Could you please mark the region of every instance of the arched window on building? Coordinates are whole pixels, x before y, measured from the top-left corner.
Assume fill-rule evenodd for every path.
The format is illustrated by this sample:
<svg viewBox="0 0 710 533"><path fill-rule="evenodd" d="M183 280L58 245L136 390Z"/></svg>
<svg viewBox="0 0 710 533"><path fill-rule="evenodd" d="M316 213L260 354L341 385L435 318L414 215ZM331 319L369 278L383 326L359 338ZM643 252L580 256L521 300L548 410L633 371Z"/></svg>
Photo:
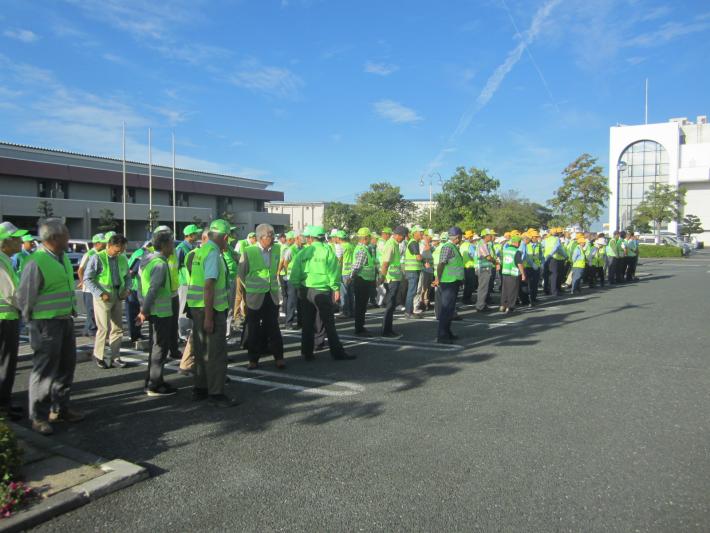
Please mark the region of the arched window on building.
<svg viewBox="0 0 710 533"><path fill-rule="evenodd" d="M668 183L669 177L668 153L662 145L654 141L644 140L629 145L621 154L618 164L618 209L619 229L625 229L630 226L634 216L634 210L643 199L646 192L651 188L654 183Z"/></svg>

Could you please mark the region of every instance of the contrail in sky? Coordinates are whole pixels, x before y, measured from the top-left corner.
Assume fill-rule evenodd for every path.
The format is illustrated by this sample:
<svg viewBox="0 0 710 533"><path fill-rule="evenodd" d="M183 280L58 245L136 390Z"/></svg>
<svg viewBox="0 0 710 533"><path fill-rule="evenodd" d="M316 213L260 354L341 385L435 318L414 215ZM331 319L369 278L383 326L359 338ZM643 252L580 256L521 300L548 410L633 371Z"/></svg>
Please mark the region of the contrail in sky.
<svg viewBox="0 0 710 533"><path fill-rule="evenodd" d="M428 174L441 165L446 154L454 150L457 140L468 128L475 114L485 107L492 98L507 75L521 58L526 49L537 37L541 30L543 24L551 12L563 0L548 0L535 14L528 30L522 34L515 29L521 40L509 53L505 61L500 65L496 69L488 79L484 87L470 108L463 113L456 128L450 136L446 145L428 165L424 174Z"/></svg>

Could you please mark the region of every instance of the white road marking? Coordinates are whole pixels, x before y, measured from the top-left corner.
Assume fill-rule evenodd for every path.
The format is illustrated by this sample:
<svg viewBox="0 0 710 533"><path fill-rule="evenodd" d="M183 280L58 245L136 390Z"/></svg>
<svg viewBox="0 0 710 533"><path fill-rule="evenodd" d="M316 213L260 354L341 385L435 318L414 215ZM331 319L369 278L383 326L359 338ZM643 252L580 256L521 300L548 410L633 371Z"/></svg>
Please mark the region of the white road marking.
<svg viewBox="0 0 710 533"><path fill-rule="evenodd" d="M391 339L380 337L373 337L367 338L344 334L339 333L339 337L343 343L350 347L363 345L388 347L389 348L395 348L397 352L406 349L425 349L431 351L449 352L463 349L463 346L454 344L449 345L445 344L438 344L434 342L405 340L404 337ZM300 333L290 332L281 332L285 336L298 336L300 339Z"/></svg>

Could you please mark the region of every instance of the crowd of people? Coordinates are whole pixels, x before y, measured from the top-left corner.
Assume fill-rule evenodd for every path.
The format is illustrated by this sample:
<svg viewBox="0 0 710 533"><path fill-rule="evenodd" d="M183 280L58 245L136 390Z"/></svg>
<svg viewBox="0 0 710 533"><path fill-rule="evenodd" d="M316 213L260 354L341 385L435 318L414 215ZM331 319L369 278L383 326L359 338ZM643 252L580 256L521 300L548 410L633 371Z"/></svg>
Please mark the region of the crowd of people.
<svg viewBox="0 0 710 533"><path fill-rule="evenodd" d="M355 336L401 338L394 328L394 312L402 305L406 319L417 320L432 310L438 322L435 342L451 345L457 338L451 324L458 319L456 301L473 306L472 312L492 311L493 293L500 290L499 312L510 314L520 305L535 306L540 289L554 297L567 288L573 294L588 286L634 282L639 245L633 233L615 232L608 240L603 234L571 233L562 229L511 231L499 236L490 228L477 233L454 226L442 234L418 226L383 228L377 233L363 227L351 236L342 230L311 226L277 236L269 224L261 224L242 241L234 236L236 228L218 218L205 229L189 224L178 244L169 226L159 226L146 243L128 257L126 236L113 232L95 235L77 270L78 284L66 253L70 232L60 219L46 219L39 224L40 247L29 234L8 222L0 223L0 416L22 419L24 410L11 402L21 329L26 322L34 360L29 382L29 418L35 432L52 434L54 422L79 422L85 415L69 406L76 361L74 318L77 314L75 289L81 291L86 312L83 335L94 337L93 360L102 371L129 366L121 357L125 316L131 341L144 340L143 325L147 322L149 347L144 389L148 396L174 395L178 390L164 379L164 365L169 358L180 360L180 373L193 375L192 399L218 407L230 407L238 403L225 392L230 337L248 352L248 369L258 369L262 356L273 356L277 369L285 368L282 328L301 331L300 354L308 361L327 347L335 361L356 358L345 350L336 327L337 319L353 319ZM383 308L380 328L366 328L368 309Z"/></svg>

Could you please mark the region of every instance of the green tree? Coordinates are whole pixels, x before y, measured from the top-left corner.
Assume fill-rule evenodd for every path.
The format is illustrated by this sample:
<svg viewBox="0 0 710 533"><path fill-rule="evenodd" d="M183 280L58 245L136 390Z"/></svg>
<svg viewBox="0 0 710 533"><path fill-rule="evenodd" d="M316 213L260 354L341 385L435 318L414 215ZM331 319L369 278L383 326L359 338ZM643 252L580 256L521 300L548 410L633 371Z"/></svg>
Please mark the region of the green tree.
<svg viewBox="0 0 710 533"><path fill-rule="evenodd" d="M43 200L38 203L38 207L37 211L40 216L40 219L45 219L50 218L54 216L53 206L51 202L47 200Z"/></svg>
<svg viewBox="0 0 710 533"><path fill-rule="evenodd" d="M99 214L98 226L97 227L100 232L114 231L118 224L115 219L113 211L109 209L102 209Z"/></svg>
<svg viewBox="0 0 710 533"><path fill-rule="evenodd" d="M633 218L627 230L631 230L639 234L646 234L651 232L652 230L649 219L645 216L636 213Z"/></svg>
<svg viewBox="0 0 710 533"><path fill-rule="evenodd" d="M686 192L684 188L677 188L667 184L659 183L654 183L651 188L647 190L642 201L635 209L635 218L641 220L646 219L647 221L652 222L656 236L656 243L660 244L660 237L661 225L665 222L679 220L681 211L685 201L684 197Z"/></svg>
<svg viewBox="0 0 710 533"><path fill-rule="evenodd" d="M681 230L681 234L685 236L689 237L694 234L702 233L705 231L702 226L700 218L698 216L691 214L687 214L682 221Z"/></svg>
<svg viewBox="0 0 710 533"><path fill-rule="evenodd" d="M461 226L465 229L480 229L489 221L491 209L497 206L500 200L497 193L500 183L497 179L490 177L486 170L473 167L467 170L463 167L458 167L455 174L444 182L441 192L436 194L434 198L437 203L432 216L434 228L443 230L455 225Z"/></svg>
<svg viewBox="0 0 710 533"><path fill-rule="evenodd" d="M155 209L150 209L148 215L147 222L146 226L148 233L152 233L154 229L158 226L160 212Z"/></svg>
<svg viewBox="0 0 710 533"><path fill-rule="evenodd" d="M365 226L375 231L380 231L382 227L387 226L391 227L403 224L412 218L416 210L415 206L411 201L404 199L399 187L394 186L387 182L372 183L369 190L359 195L354 209L359 225Z"/></svg>
<svg viewBox="0 0 710 533"><path fill-rule="evenodd" d="M554 216L565 225L577 224L583 229L588 229L592 223L598 220L607 201L610 192L607 186L607 179L603 172L603 168L597 164L597 159L585 152L563 170L563 185L555 191L555 197L547 202L552 208Z"/></svg>
<svg viewBox="0 0 710 533"><path fill-rule="evenodd" d="M517 229L523 231L530 227L538 228L542 225L539 208L543 206L532 203L528 199L521 197L518 191L511 190L501 195L499 202L493 207L489 209L489 219L487 224L500 233L513 229Z"/></svg>
<svg viewBox="0 0 710 533"><path fill-rule="evenodd" d="M327 204L324 210L324 223L326 230L334 228L342 229L347 232L351 232L359 230L361 218L357 213L353 205L340 202L333 202Z"/></svg>

